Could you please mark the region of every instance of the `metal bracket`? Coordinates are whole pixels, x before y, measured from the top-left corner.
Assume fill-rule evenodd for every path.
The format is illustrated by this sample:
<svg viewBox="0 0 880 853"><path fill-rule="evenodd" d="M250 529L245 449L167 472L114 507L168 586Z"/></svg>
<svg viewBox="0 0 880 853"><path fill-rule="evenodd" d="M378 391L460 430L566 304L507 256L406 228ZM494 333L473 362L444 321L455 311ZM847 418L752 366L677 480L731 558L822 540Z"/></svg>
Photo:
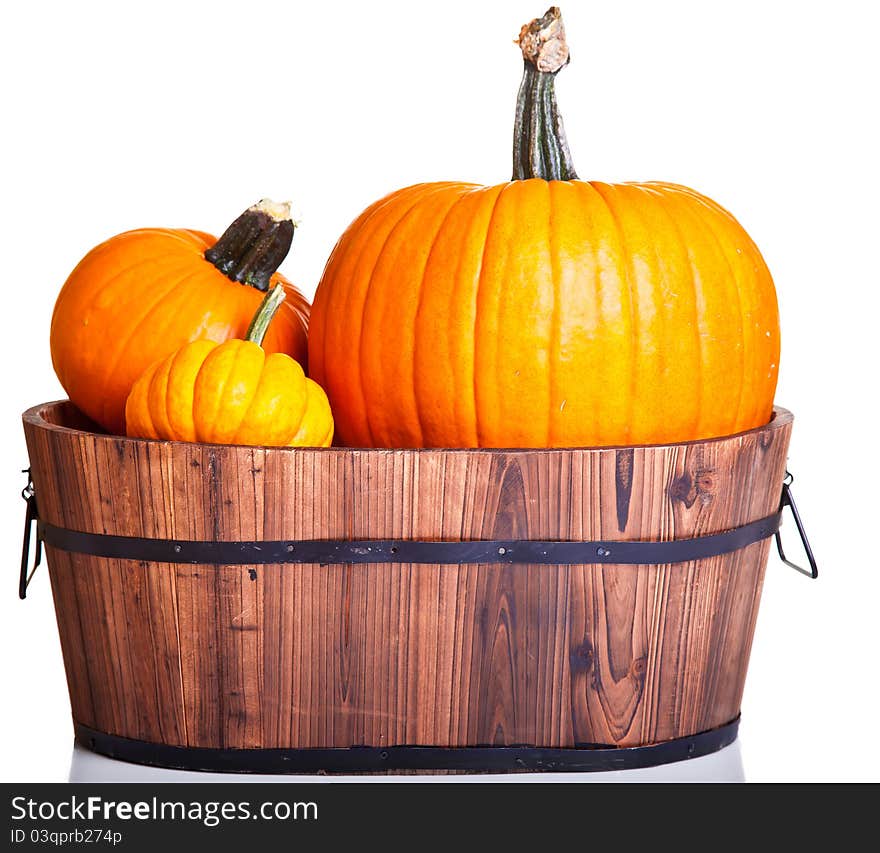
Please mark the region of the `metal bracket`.
<svg viewBox="0 0 880 853"><path fill-rule="evenodd" d="M20 576L19 581L19 599L25 599L28 585L34 573L41 562L42 554L42 538L39 531L38 522L39 518L35 493L30 468L21 471L28 475L28 482L21 494L26 503L26 511ZM36 526L37 531L33 566L29 573L28 569L32 532Z"/></svg>
<svg viewBox="0 0 880 853"><path fill-rule="evenodd" d="M793 478L790 472L786 471L786 475L783 482L780 506L780 513L787 507L790 509L811 569L806 569L787 559L784 552L779 529L775 532L775 536L778 553L782 562L799 572L813 579L818 578L818 567L807 537L806 533L790 488Z"/></svg>

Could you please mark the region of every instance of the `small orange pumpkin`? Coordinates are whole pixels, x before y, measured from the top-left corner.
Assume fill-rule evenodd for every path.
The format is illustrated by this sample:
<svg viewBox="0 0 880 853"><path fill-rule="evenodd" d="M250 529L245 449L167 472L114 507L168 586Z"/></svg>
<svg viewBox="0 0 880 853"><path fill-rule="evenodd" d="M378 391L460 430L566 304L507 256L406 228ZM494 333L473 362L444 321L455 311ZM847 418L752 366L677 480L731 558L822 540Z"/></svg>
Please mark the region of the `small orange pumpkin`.
<svg viewBox="0 0 880 853"><path fill-rule="evenodd" d="M394 192L372 205L349 226L332 252L312 303L309 373L327 390L342 443L355 446L547 447L666 443L735 433L765 424L771 415L779 361L779 327L774 283L758 249L734 217L715 202L686 187L660 183L608 184L577 179L553 92L555 76L570 58L559 11L555 6L519 33L525 68L516 109L513 181L491 187L464 183L423 183Z"/></svg>
<svg viewBox="0 0 880 853"><path fill-rule="evenodd" d="M266 297L251 324L245 340L232 339L223 343L202 339L191 342L147 369L134 384L125 406L126 432L131 437L211 443L275 446L329 446L333 436L333 420L326 394L316 383L306 377L300 365L284 353L266 354L260 344L272 317L285 298L285 287L277 285Z"/></svg>
<svg viewBox="0 0 880 853"><path fill-rule="evenodd" d="M243 335L268 286L281 283L289 296L267 336L264 348L270 352L285 352L305 365L309 303L295 287L275 271L290 248L294 227L289 214L289 206L263 201L244 212L218 240L202 232L179 229L146 228L127 232L111 238L90 251L70 274L55 304L50 337L52 360L57 376L73 403L110 433L122 433L125 401L136 378L151 364L190 341L204 339L219 342Z"/></svg>

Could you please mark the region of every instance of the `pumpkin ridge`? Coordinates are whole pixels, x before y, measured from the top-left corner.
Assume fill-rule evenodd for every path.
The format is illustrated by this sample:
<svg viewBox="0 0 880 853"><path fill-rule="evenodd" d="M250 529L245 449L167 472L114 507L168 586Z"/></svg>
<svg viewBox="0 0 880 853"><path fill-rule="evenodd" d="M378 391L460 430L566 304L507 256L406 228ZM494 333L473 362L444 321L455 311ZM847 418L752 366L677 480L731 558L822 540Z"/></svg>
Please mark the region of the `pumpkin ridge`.
<svg viewBox="0 0 880 853"><path fill-rule="evenodd" d="M332 442L333 426L331 426L324 435L321 442L320 446L325 447L329 447Z"/></svg>
<svg viewBox="0 0 880 853"><path fill-rule="evenodd" d="M101 287L91 294L88 305L92 306L99 301L101 296L120 278L130 273L139 267L148 263L152 264L155 261L147 256L141 256L138 260L125 266L116 272L103 282ZM75 267L74 272L77 272Z"/></svg>
<svg viewBox="0 0 880 853"><path fill-rule="evenodd" d="M342 289L339 283L340 273L334 268L330 294L322 310L318 312L324 327L322 341L322 368L329 361L327 354L331 344L331 337L336 337L332 318L349 318L358 315L359 323L355 339L349 343L360 351L363 329L363 314L372 279L372 274L360 273L361 267L369 264L368 251L373 241L374 229L377 234L385 223L379 213L388 214L388 208L395 206L410 208L427 184L416 184L399 192L408 194L402 199L398 194L392 193L379 200L352 223L346 233L358 223L359 227L360 244L357 248L357 254L350 266L348 277L356 281L362 276L367 278L363 291L363 299L356 313L353 304L357 290L352 287L343 290L342 305L333 307L332 298ZM367 405L359 363L356 382L351 381L354 371L344 378L347 385L357 389L362 417L360 423L367 433L367 447L374 444L366 413ZM329 389L331 378L326 375L316 377ZM325 270L325 274L330 267L336 253L335 247ZM377 254L368 270L374 270ZM337 377L332 377L334 385L338 381Z"/></svg>
<svg viewBox="0 0 880 853"><path fill-rule="evenodd" d="M476 446L480 446L477 423L475 366L474 361L474 349L476 345L476 334L470 337L471 364L470 377L471 399L473 416L473 423L469 425L462 409L461 397L465 395L454 394L452 402L455 421L455 431L461 444L470 447L468 439L462 441L461 437L471 433ZM479 281L488 230L480 242L481 249L480 258L476 270L476 285L472 278L470 282L473 292L469 300L473 308L474 322L478 308L478 295ZM463 283L461 279L462 256L460 253L450 302L458 305L462 300ZM470 221L462 229L462 234L465 239L470 235L475 223L482 214L486 199L480 197L480 202L476 205ZM485 196L492 192L496 193L487 222L487 227L503 186L491 186L475 187L473 195ZM451 326L454 313L449 311L446 318L446 330L449 341L455 340Z"/></svg>
<svg viewBox="0 0 880 853"><path fill-rule="evenodd" d="M265 356L264 365L258 381L255 385L252 396L242 418L230 443L239 444L241 434L247 423L249 417L260 396L260 392L266 380L266 373L265 366L269 356ZM300 367L303 383L302 405L297 421L287 436L284 444L279 446L288 445L292 437L297 434L308 410L308 400L305 390L306 377L299 364L292 358L291 360ZM283 353L277 353L273 355L287 355Z"/></svg>
<svg viewBox="0 0 880 853"><path fill-rule="evenodd" d="M112 288L119 278L129 275L142 266L149 266L155 269L158 268L163 270L163 275L167 274L167 270L174 270L177 266L180 258L174 257L167 259L167 264L158 263L155 259L147 256L143 256L136 262L126 266L122 269L116 272L103 282L101 287L90 295L86 308L93 308L105 293Z"/></svg>
<svg viewBox="0 0 880 853"><path fill-rule="evenodd" d="M664 185L657 182L637 184L653 199L657 212L662 215L675 235L678 245L687 261L687 267L689 274L689 288L693 296L693 322L692 327L696 344L695 350L696 358L695 362L697 378L692 384L696 392L696 403L694 409L696 420L689 429L689 434L695 434L699 427L703 400L706 396L704 388L705 380L704 359L704 337L701 333L702 322L699 306L698 287L695 269L690 249L669 201L669 193L664 191Z"/></svg>
<svg viewBox="0 0 880 853"><path fill-rule="evenodd" d="M639 284L639 271L635 264L635 252L625 249L627 280L629 286L634 346L633 367L630 378L630 413L627 418L626 444L632 443L638 407L643 406L641 393L644 382L641 373L639 354L643 352L647 343L650 350L651 337L642 320L641 295ZM631 220L641 220L641 216L632 210L633 206L626 197L623 187L618 184L610 184L610 195L614 200L614 215L622 233L626 235L630 244L638 238L633 232ZM653 270L650 278L653 286Z"/></svg>
<svg viewBox="0 0 880 853"><path fill-rule="evenodd" d="M746 423L746 429L758 424L768 415L756 409L762 395L755 393L754 380L757 363L764 341L755 331L754 322L746 323L743 305L743 292L748 291L750 295L749 301L755 306L761 302L762 294L757 282L755 266L745 277L738 276L731 261L733 255L725 249L725 245L731 246L735 251L739 251L738 242L744 243L750 254L754 253L754 264L760 263L768 276L772 279L760 251L732 213L715 201L689 188L684 187L682 194L691 197L697 204L710 212L712 216L706 218L705 226L716 236L737 288L742 326L743 364L743 379L741 387L738 417L741 425ZM745 358L747 352L750 358L749 369L746 371ZM750 401L750 408L743 410L743 401ZM779 359L777 353L773 367L777 368ZM778 309L774 294L774 307L778 318ZM735 238L730 232L731 227L737 232ZM751 342L751 346L746 346L747 337ZM746 384L749 391L746 395Z"/></svg>
<svg viewBox="0 0 880 853"><path fill-rule="evenodd" d="M171 276L172 282L140 317L125 338L116 338L117 343L113 357L108 360L108 366L104 372L105 378L105 385L111 385L115 378L124 354L137 334L144 324L158 309L161 305L178 286L194 277L201 270L192 272L180 279L175 279ZM102 418L106 420L108 406L112 404L112 400L106 398L102 411ZM174 319L173 315L167 319Z"/></svg>
<svg viewBox="0 0 880 853"><path fill-rule="evenodd" d="M706 398L706 365L708 361L706 354L706 344L707 336L703 334L705 327L704 312L705 302L702 277L697 270L692 249L674 212L674 204L670 204L670 195L660 191L659 195L661 206L675 230L688 262L691 286L694 294L694 328L697 340L698 366L699 381L695 384L697 395L695 411L696 421L691 431L693 435L699 435L703 414L703 403Z"/></svg>
<svg viewBox="0 0 880 853"><path fill-rule="evenodd" d="M82 260L89 256L100 258L106 254L114 254L118 249L119 243L139 242L145 240L149 241L158 237L172 239L182 244L181 248L190 250L197 248L196 244L200 239L195 232L182 229L175 229L159 227L145 227L132 229L113 235L94 247ZM186 238L182 235L184 231L193 237Z"/></svg>
<svg viewBox="0 0 880 853"><path fill-rule="evenodd" d="M198 232L191 229L183 229L160 227L147 227L145 228L137 228L120 234L119 237L138 235L136 236L153 237L159 235L173 239L181 243L186 247L190 249L195 248L197 243L202 241L198 235L206 232Z"/></svg>
<svg viewBox="0 0 880 853"><path fill-rule="evenodd" d="M459 446L478 447L472 392L466 390L474 387L472 356L474 337L466 332L474 321L477 277L485 236L483 231L495 197L500 190L499 186L464 186L458 188L459 198L447 217L427 260L420 283L419 310L414 327L413 371L417 397L425 429L423 444L428 447ZM464 389L463 393L450 393L450 389Z"/></svg>
<svg viewBox="0 0 880 853"><path fill-rule="evenodd" d="M261 399L260 393L270 376L271 365L289 365L297 376L305 383L305 375L301 365L285 353L276 353L272 356L267 355L262 346L263 341L276 315L285 302L287 293L283 285L275 284L264 296L248 327L244 341L256 344L261 355L260 371L256 383L246 383L251 392L250 398L242 409L241 417L233 433L232 443L240 443L243 431L249 430L249 419L255 406ZM297 422L301 422L309 403L303 394L303 407ZM291 435L290 430L283 437L282 444L289 443ZM246 345L239 348L242 353L252 351ZM291 433L296 436L296 429ZM259 417L255 412L255 420Z"/></svg>
<svg viewBox="0 0 880 853"><path fill-rule="evenodd" d="M659 329L657 350L659 367L664 386L670 373L669 340L675 336L674 329L670 330L670 318L666 310L656 310ZM662 204L662 196L656 195L641 184L634 183L626 185L638 191L641 203L638 215L647 233L651 232L650 216L659 213L668 220L669 215ZM675 287L675 280L670 278L667 262L660 251L656 239L651 239L650 244L654 262L652 277L654 281L652 290L654 298L660 303L664 303L663 294L667 286Z"/></svg>
<svg viewBox="0 0 880 853"><path fill-rule="evenodd" d="M241 430L245 422L247 414L254 401L260 382L253 384L249 382L243 382L247 390L246 404L241 407L241 414L233 432L233 436ZM234 360L223 387L224 394L230 381L238 370L243 358L250 348L245 346L239 346ZM267 354L258 343L257 346L261 357L260 372L260 378L262 381ZM222 394L217 397L222 400ZM251 343L247 341L243 343Z"/></svg>
<svg viewBox="0 0 880 853"><path fill-rule="evenodd" d="M667 312L663 308L663 287L671 284L675 290L675 282L669 278L664 260L658 248L658 242L652 231L650 217L656 210L655 197L645 190L643 186L634 182L615 184L615 190L630 219L648 237L644 244L647 251L641 253L642 260L648 269L649 281L648 297L651 302L655 326L653 332L640 326L642 332L639 350L643 350L646 337L649 345L648 350L657 354L653 366L659 373L659 385L666 385L671 364L667 352L673 352L668 340L671 336ZM634 288L636 314L642 315L642 289L639 276L634 274ZM635 442L653 441L653 436L644 436L636 429ZM633 399L637 403L643 395L634 388ZM654 385L656 380L648 376L648 386ZM647 405L656 405L657 401L653 400ZM663 404L669 406L668 397ZM662 234L662 229L657 229L658 233Z"/></svg>
<svg viewBox="0 0 880 853"><path fill-rule="evenodd" d="M510 363L505 360L512 348L505 334L507 327L505 314L510 300L508 281L513 278L522 286L516 297L522 298L526 294L529 283L521 276L521 249L513 249L519 235L528 232L535 223L530 220L534 203L532 197L539 187L547 187L543 179L534 178L515 182L503 190L499 199L500 231L510 230L513 239L503 240L493 234L492 240L487 239L487 250L491 241L490 266L493 274L490 287L483 290L484 304L480 315L486 319L490 335L480 334L490 339L490 344L484 348L484 362L480 371L482 379L480 386L491 401L487 407L491 413L490 424L490 444L498 444L497 436L507 413L505 391ZM540 318L533 314L522 316L522 305L515 304L519 320L527 324ZM524 402L534 411L532 401L518 401L521 406ZM513 443L518 446L524 443L518 437ZM506 205L500 203L506 193ZM514 344L518 334L514 331Z"/></svg>
<svg viewBox="0 0 880 853"><path fill-rule="evenodd" d="M342 265L346 258L340 260L339 249L346 235L352 232L356 225L364 229L373 220L376 213L391 203L394 194L389 194L375 202L357 216L336 243L325 265L322 275L322 280L329 276L328 281L334 281L339 275L336 267ZM315 326L313 330L320 337L321 347L321 357L316 368L321 371L327 359L328 338L328 319L338 313L348 317L342 312L330 311L329 304L325 310L321 310L323 303L319 303L316 312L320 326ZM358 248L358 255L352 263L352 269L356 268L365 250L366 238L360 232L361 243ZM324 301L329 301L340 288L334 286L330 294ZM347 291L344 295L347 302L351 300L351 292ZM326 377L320 376L319 380L326 381ZM314 301L318 302L318 293ZM310 345L313 343L310 335Z"/></svg>
<svg viewBox="0 0 880 853"><path fill-rule="evenodd" d="M383 446L398 446L401 441L394 428L402 421L407 443L424 446L424 431L415 391L414 361L415 351L415 325L416 313L412 314L412 329L407 328L410 317L408 305L405 313L398 308L393 292L381 289L375 309L379 312L379 328L391 328L394 319L407 322L406 328L401 321L397 334L380 338L376 348L383 371L385 362L401 366L404 374L394 388L397 413L390 419L385 408L378 410L380 441ZM436 237L446 220L450 210L459 202L462 196L457 185L443 183L433 191L423 194L416 205L395 224L393 248L390 239L384 246L381 256L377 259L376 268L389 262L406 267L407 273L416 286L412 295L417 308L423 293L423 279L428 259L436 241ZM419 254L425 259L419 262L412 254L412 241L403 238L404 230L409 234L417 221ZM375 369L369 386L375 387ZM371 367L367 362L367 374ZM413 396L407 399L409 391Z"/></svg>
<svg viewBox="0 0 880 853"><path fill-rule="evenodd" d="M310 317L308 311L305 311L303 306L308 304L302 293L290 282L278 273L275 273L270 281L270 288L276 284L280 283L284 286L286 297L285 301L279 308L279 314L284 310L290 311L294 314L297 320L303 324L307 333L308 331Z"/></svg>
<svg viewBox="0 0 880 853"><path fill-rule="evenodd" d="M746 377L745 352L745 346L746 324L739 284L731 266L724 247L714 230L709 224L706 217L695 215L692 205L697 199L690 193L682 193L675 191L669 195L675 199L675 203L690 222L694 229L708 236L714 246L718 256L722 257L731 277L732 288L736 294L737 306L736 315L739 319L739 332L738 339L740 343L738 355L740 377L737 395L738 400L735 417L732 425L726 429L730 432L736 432L741 429L743 396Z"/></svg>
<svg viewBox="0 0 880 853"><path fill-rule="evenodd" d="M549 331L547 337L547 372L546 376L547 398L551 405L546 406L546 412L540 412L547 418L547 425L545 431L545 446L550 446L546 442L549 438L552 427L553 419L552 401L553 397L553 365L550 353L555 345L554 334L554 322L558 319L555 314L559 298L557 278L553 263L553 253L552 238L549 233L545 235L546 239L541 241L545 246L550 265L550 285L548 289L553 299L553 307L550 311L549 324ZM547 216L548 222L552 220L553 212L553 196L550 190L551 180L541 180L532 184L532 188L543 195L547 206ZM529 204L537 206L536 202L530 200ZM499 306L504 303L500 299ZM500 359L497 366L501 367Z"/></svg>
<svg viewBox="0 0 880 853"><path fill-rule="evenodd" d="M159 233L163 237L172 238L182 244L180 248L188 251L179 255L175 253L168 257L163 257L162 261L167 260L169 266L179 263L181 258L189 255L194 249L196 254L200 254L195 241L186 239L174 229L168 228L137 228L132 231L126 231L105 241L98 249L116 250L114 246L108 245L119 239L126 237L132 240L153 240ZM92 295L90 304L94 304L114 281L122 275L132 272L144 263L154 264L159 267L165 267L157 258L146 255L142 255L138 260L118 271L101 283L101 287ZM74 268L72 275L77 271Z"/></svg>
<svg viewBox="0 0 880 853"><path fill-rule="evenodd" d="M61 322L60 318L64 289L62 289L62 293L56 302L50 324L50 347L53 366L62 385L66 390L69 377L66 368L67 359L63 357L58 361L55 354L60 344L51 347L51 342L56 340L57 330L57 323ZM115 273L93 294L89 298L85 306L87 309L93 306L99 298L113 282L123 275L131 272L141 265L153 262L149 257L142 257L137 261L128 265ZM68 279L73 276L87 258L83 258L71 273ZM77 293L67 295L64 301L77 300ZM87 256L89 260L94 260L95 255Z"/></svg>
<svg viewBox="0 0 880 853"><path fill-rule="evenodd" d="M167 414L167 408L166 404L170 374L173 358L173 354L158 362L152 373L148 403L150 413L157 435L163 439L173 438L173 429ZM154 402L158 404L154 407Z"/></svg>
<svg viewBox="0 0 880 853"><path fill-rule="evenodd" d="M164 237L177 242L181 244L179 248L183 251L193 252L204 260L204 240L201 235L207 232L196 232L186 229L158 228L156 229L144 229L150 237L160 233ZM208 235L213 240L213 235Z"/></svg>
<svg viewBox="0 0 880 853"><path fill-rule="evenodd" d="M634 273L632 266L631 252L627 250L627 236L617 211L609 199L614 193L613 185L596 182L589 182L597 192L608 210L618 235L621 249L622 264L626 277L625 287L621 286L621 297L624 291L628 291L629 297L627 301L630 320L630 343L629 388L625 431L621 434L620 444L630 444L635 404L635 394L637 370L637 360L640 349L640 325L634 303L633 279ZM606 193L598 188L607 187Z"/></svg>
<svg viewBox="0 0 880 853"><path fill-rule="evenodd" d="M754 336L752 325L746 323L741 289L742 283L733 266L723 243L711 222L710 217L699 217L699 223L712 238L729 271L736 295L740 325L740 377L735 430L739 431L742 427L744 414L743 409L745 398L746 377L753 375L753 370L747 370L746 361L746 354L754 351L754 347L746 347L746 336ZM714 218L718 213L707 206Z"/></svg>
<svg viewBox="0 0 880 853"><path fill-rule="evenodd" d="M334 428L329 405L329 401L321 386L305 376L304 383L305 413L301 419L297 432L292 434L288 444L314 447L331 446ZM316 412L319 417L322 412L326 414L330 422L328 428L322 433L315 432L316 426L314 419Z"/></svg>
<svg viewBox="0 0 880 853"><path fill-rule="evenodd" d="M166 386L166 392L164 396L164 400L165 416L167 421L176 434L178 432L174 422L177 418L172 418L172 412L169 407L169 403L172 395L169 391L175 367L184 348L182 348L176 351L169 357L171 362L168 373L168 382ZM175 434L174 438L181 438L183 437Z"/></svg>
<svg viewBox="0 0 880 853"><path fill-rule="evenodd" d="M422 193L416 193L416 197L404 212L400 213L384 238L378 251L374 254L365 291L365 296L360 312L360 331L358 343L358 371L359 383L362 399L366 400L366 389L370 386L364 373L367 362L364 351L365 337L363 333L368 305L373 301L382 296L380 292L377 297L378 289L374 288L375 272L393 236L418 206L425 200L446 190L447 184L435 185L426 184L432 189ZM365 405L365 424L369 438L370 446L376 446L376 430L379 426L374 424L370 412L370 407Z"/></svg>
<svg viewBox="0 0 880 853"><path fill-rule="evenodd" d="M146 438L158 438L149 408L149 391L154 375L156 363L146 370L133 387L126 404L125 419L128 428L128 405L132 405L133 412L136 416L134 421L140 421L139 430Z"/></svg>
<svg viewBox="0 0 880 853"><path fill-rule="evenodd" d="M149 373L149 380L146 384L146 395L144 399L144 408L149 428L156 441L165 438L160 432L159 427L153 415L151 401L153 393L153 387L158 381L158 374L164 360L160 360L154 364Z"/></svg>
<svg viewBox="0 0 880 853"><path fill-rule="evenodd" d="M686 185L672 183L656 182L659 187L668 191L673 195L684 196L700 204L722 218L729 220L733 225L742 228L739 222L733 214L733 213L715 200ZM743 232L747 238L748 235L743 228Z"/></svg>
<svg viewBox="0 0 880 853"><path fill-rule="evenodd" d="M471 378L470 387L471 410L473 414L473 423L470 428L474 436L475 446L481 446L480 431L480 422L477 395L476 357L478 341L476 330L476 326L478 319L480 292L484 279L483 275L487 240L492 224L493 218L499 202L500 195L509 183L482 188L487 195L493 191L495 195L491 202L491 208L486 219L486 227L479 242L480 248L480 255L476 270L476 281L471 298L473 307L473 324L470 339L470 374ZM460 413L462 407L458 406Z"/></svg>
<svg viewBox="0 0 880 853"><path fill-rule="evenodd" d="M299 432L301 428L309 409L309 402L307 384L309 380L307 376L303 372L303 404L302 409L288 439L288 442L292 436L296 436Z"/></svg>
<svg viewBox="0 0 880 853"><path fill-rule="evenodd" d="M594 279L585 283L592 291L592 300L595 305L594 317L598 318L600 299L599 289L600 259L597 241L593 238L584 247L589 249L594 275ZM587 181L578 180L570 182L580 197L579 203L585 210L593 206L596 193L591 184ZM590 413L591 421L589 433L593 435L597 434L598 410L596 406L590 406ZM590 217L591 224L595 217L591 210Z"/></svg>
<svg viewBox="0 0 880 853"><path fill-rule="evenodd" d="M513 181L501 185L487 222L486 235L482 242L482 251L477 280L475 299L476 309L474 313L474 327L472 332L474 343L472 355L473 365L472 374L474 378L473 386L477 441L479 447L485 446L481 421L479 385L481 384L477 375L478 354L481 337L478 333L480 322L480 297L485 288L485 279L484 274L487 248L489 240L489 235L493 233L493 226L501 199L505 191L512 186Z"/></svg>
<svg viewBox="0 0 880 853"><path fill-rule="evenodd" d="M364 229L361 245L351 268L351 278L357 281L357 273L363 264L369 264L367 279L363 292L363 297L357 313L359 321L355 343L358 349L357 382L353 383L357 389L363 415L361 423L367 434L367 446L375 446L371 425L367 413L367 406L361 354L363 344L364 316L377 261L394 228L389 228L378 251L373 253L372 259L369 258L368 251L372 242L373 232L366 230L371 222L378 226L375 231L380 232L384 221L375 215L381 211L387 213L386 208L392 207L398 199L391 194L380 201L360 226ZM354 316L352 302L355 297L354 288L348 288L344 294L344 303L340 317ZM420 191L414 185L410 194L398 205L407 212L416 204ZM325 360L328 336L325 334L324 341ZM328 319L332 316L328 309L327 313Z"/></svg>
<svg viewBox="0 0 880 853"><path fill-rule="evenodd" d="M548 230L547 235L553 298L553 306L551 318L550 347L548 358L548 379L550 406L547 428L547 447L553 447L559 411L556 404L559 394L557 386L558 378L556 366L559 362L559 354L561 342L561 269L558 255L559 249L555 234L555 226L554 207L559 205L559 200L553 188L557 181L551 181L547 183L549 197L548 208Z"/></svg>
<svg viewBox="0 0 880 853"><path fill-rule="evenodd" d="M415 365L417 361L416 353L418 345L418 337L416 333L424 299L424 278L439 238L453 212L468 195L468 190L458 194L442 216L428 247L419 281L419 289L413 321L413 349L411 362L413 367L412 372L412 391L416 421L418 429L418 446L424 446L425 431L421 415L421 408L416 381ZM459 258L456 274L461 262Z"/></svg>
<svg viewBox="0 0 880 853"><path fill-rule="evenodd" d="M197 410L203 405L201 397L197 394L198 382L202 372L219 350L219 348L212 351L203 361L196 376L193 389L194 424L196 428L196 438L198 442L216 443L216 436L213 432L215 423L218 418L218 414L223 406L226 388L240 360L243 348L238 344L245 343L239 339L233 339L227 342L226 346L233 345L235 349L233 356L221 380L216 387L211 389L209 398L214 406L208 418L204 410L198 414L200 418L196 419ZM199 429L199 422L211 424L212 433L207 435ZM244 413L247 407L243 407L242 415L235 427L235 433L240 429ZM229 419L228 413L224 417L228 425Z"/></svg>

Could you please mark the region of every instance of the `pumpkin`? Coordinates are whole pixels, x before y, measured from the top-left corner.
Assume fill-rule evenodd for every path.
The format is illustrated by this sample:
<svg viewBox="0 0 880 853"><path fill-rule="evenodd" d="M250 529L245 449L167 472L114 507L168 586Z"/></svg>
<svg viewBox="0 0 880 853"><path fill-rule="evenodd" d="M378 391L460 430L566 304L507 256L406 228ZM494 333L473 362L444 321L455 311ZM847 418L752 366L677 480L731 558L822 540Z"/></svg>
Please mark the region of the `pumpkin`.
<svg viewBox="0 0 880 853"><path fill-rule="evenodd" d="M757 247L729 211L692 189L667 183L607 183L577 179L554 92L555 76L570 59L560 12L555 6L519 33L525 69L516 105L512 181L491 187L457 182L423 183L394 192L368 207L346 230L331 253L313 302L309 343L310 374L327 390L340 440L346 445L394 447L544 447L666 443L731 434L765 424L771 416L779 361L778 311L773 281Z"/></svg>
<svg viewBox="0 0 880 853"><path fill-rule="evenodd" d="M244 340L232 339L221 344L207 339L196 339L149 367L134 384L125 406L126 432L131 437L212 443L276 446L329 446L333 436L333 421L326 395L316 383L306 377L300 365L285 353L267 354L260 345L273 316L285 298L285 288L280 283L265 297L250 326Z"/></svg>
<svg viewBox="0 0 880 853"><path fill-rule="evenodd" d="M287 353L304 364L307 357L308 302L276 269L289 251L294 229L287 205L263 201L244 212L218 240L203 232L181 229L145 228L116 235L90 251L71 273L58 296L52 317L50 341L53 365L59 380L74 404L110 433L122 433L125 402L134 381L151 364L190 341L202 339L220 342L243 335L269 284L281 283L289 294L265 341L266 351Z"/></svg>

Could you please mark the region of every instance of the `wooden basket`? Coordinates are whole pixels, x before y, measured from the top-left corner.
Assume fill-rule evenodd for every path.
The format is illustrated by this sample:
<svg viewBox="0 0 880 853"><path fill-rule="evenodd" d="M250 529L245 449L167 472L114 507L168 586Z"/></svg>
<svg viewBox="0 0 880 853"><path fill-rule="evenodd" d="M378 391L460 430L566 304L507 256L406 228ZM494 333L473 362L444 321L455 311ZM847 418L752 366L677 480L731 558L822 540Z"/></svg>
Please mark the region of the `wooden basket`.
<svg viewBox="0 0 880 853"><path fill-rule="evenodd" d="M776 528L792 415L779 407L768 426L731 437L666 446L544 450L393 450L260 448L147 441L100 434L67 401L34 407L23 418L78 741L107 755L163 766L261 772L310 771L599 769L647 765L705 753L734 740L771 534Z"/></svg>

